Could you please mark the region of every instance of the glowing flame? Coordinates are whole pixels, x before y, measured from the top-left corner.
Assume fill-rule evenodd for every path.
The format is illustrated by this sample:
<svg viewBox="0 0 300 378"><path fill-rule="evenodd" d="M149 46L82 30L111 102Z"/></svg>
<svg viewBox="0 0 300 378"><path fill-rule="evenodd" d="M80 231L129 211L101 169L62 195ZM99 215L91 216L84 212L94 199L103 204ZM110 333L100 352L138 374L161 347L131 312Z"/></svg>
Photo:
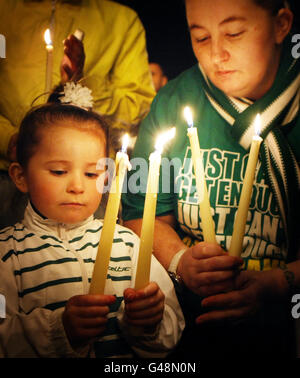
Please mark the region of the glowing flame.
<svg viewBox="0 0 300 378"><path fill-rule="evenodd" d="M129 143L129 135L127 133L123 136L122 141L122 147L121 151L125 153L127 152L127 150Z"/></svg>
<svg viewBox="0 0 300 378"><path fill-rule="evenodd" d="M184 109L184 116L186 120L189 127L193 127L193 117L192 112L190 108L191 107L186 106Z"/></svg>
<svg viewBox="0 0 300 378"><path fill-rule="evenodd" d="M261 132L261 118L260 114L257 114L257 115L254 122L255 135L259 136Z"/></svg>
<svg viewBox="0 0 300 378"><path fill-rule="evenodd" d="M162 153L164 145L169 141L174 138L176 132L176 128L174 127L173 127L159 136L156 141L155 147L156 148L154 149L160 153Z"/></svg>
<svg viewBox="0 0 300 378"><path fill-rule="evenodd" d="M47 46L52 45L52 43L50 30L49 28L47 29L46 30L44 34L44 38L45 42L47 45Z"/></svg>

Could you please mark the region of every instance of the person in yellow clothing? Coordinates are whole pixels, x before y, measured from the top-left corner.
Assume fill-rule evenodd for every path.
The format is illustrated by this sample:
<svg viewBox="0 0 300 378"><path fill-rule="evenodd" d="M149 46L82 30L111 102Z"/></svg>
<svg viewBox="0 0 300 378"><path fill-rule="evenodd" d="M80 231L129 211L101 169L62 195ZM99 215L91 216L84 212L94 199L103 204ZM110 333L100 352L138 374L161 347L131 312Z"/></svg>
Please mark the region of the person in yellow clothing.
<svg viewBox="0 0 300 378"><path fill-rule="evenodd" d="M94 100L94 110L104 116L109 124L115 148L122 132L136 130L139 124L148 112L155 93L151 80L148 62L144 29L136 13L129 8L109 0L0 0L0 33L6 38L6 59L0 59L0 196L0 227L14 223L18 218L17 213L19 206L15 204L13 214L11 214L12 186L7 175L7 171L11 155L9 148L13 146L14 139L21 119L31 106L32 102L45 91L47 51L43 35L47 28L52 28L53 56L52 87L59 84L63 76L60 68L64 54L63 41L78 28L85 33L84 40L85 60L83 72L83 83L91 89ZM37 105L47 101L47 96L41 96L33 103Z"/></svg>

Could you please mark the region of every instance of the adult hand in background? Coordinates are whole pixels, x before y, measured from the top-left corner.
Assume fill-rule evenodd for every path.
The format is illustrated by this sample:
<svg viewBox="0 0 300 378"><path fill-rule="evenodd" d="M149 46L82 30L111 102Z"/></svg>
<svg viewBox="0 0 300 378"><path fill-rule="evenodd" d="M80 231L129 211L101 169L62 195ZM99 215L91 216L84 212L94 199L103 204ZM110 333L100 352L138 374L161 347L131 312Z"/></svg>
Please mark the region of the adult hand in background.
<svg viewBox="0 0 300 378"><path fill-rule="evenodd" d="M72 34L64 40L64 55L62 60L60 69L61 75L61 83L64 84L68 81L74 80L75 81L79 80L83 75L83 71L85 59L85 55L84 50L83 43Z"/></svg>

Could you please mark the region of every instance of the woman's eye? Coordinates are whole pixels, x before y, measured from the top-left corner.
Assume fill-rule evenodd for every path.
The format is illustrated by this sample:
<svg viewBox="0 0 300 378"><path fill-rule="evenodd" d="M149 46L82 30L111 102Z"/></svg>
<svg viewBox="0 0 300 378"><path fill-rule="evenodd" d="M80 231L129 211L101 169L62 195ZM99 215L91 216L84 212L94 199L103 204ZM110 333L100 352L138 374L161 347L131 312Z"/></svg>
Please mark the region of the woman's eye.
<svg viewBox="0 0 300 378"><path fill-rule="evenodd" d="M207 35L206 37L196 38L196 42L198 43L202 43L208 40L209 38Z"/></svg>
<svg viewBox="0 0 300 378"><path fill-rule="evenodd" d="M64 170L50 170L51 173L55 175L60 176L68 172Z"/></svg>
<svg viewBox="0 0 300 378"><path fill-rule="evenodd" d="M227 36L231 38L233 38L241 36L244 32L245 31L240 31L242 32L234 33L227 33Z"/></svg>

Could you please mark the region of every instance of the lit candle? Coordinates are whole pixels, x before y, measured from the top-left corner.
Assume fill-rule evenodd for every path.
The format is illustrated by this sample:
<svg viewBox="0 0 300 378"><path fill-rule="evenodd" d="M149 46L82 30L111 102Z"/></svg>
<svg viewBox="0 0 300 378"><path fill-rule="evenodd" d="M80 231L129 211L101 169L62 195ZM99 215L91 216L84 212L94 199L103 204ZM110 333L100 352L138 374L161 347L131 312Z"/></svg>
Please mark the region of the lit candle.
<svg viewBox="0 0 300 378"><path fill-rule="evenodd" d="M200 207L201 225L202 228L204 241L211 243L216 243L215 229L215 225L212 216L209 198L206 183L204 170L203 163L200 152L200 146L197 131L193 124L193 120L191 111L189 107L184 107L184 115L186 119L188 125L188 129L187 133L188 137L189 137L192 155L192 159L196 181L196 186L198 197L198 202Z"/></svg>
<svg viewBox="0 0 300 378"><path fill-rule="evenodd" d="M44 34L44 38L46 45L47 54L46 71L46 77L45 92L49 92L51 89L52 76L53 60L53 46L51 38L50 29L47 29Z"/></svg>
<svg viewBox="0 0 300 378"><path fill-rule="evenodd" d="M106 281L108 268L115 229L118 213L120 202L121 193L125 175L127 169L131 169L128 156L126 152L129 141L128 135L127 134L123 136L122 150L116 154L115 169L104 217L104 221L96 258L90 287L90 294L104 294L105 285Z"/></svg>
<svg viewBox="0 0 300 378"><path fill-rule="evenodd" d="M257 164L260 146L263 139L259 136L261 127L261 121L259 113L255 118L254 125L255 129L255 133L252 140L245 176L243 181L243 185L238 208L235 220L234 225L233 233L229 250L229 255L234 256L241 256L244 235L247 218L251 197L255 175L255 172Z"/></svg>
<svg viewBox="0 0 300 378"><path fill-rule="evenodd" d="M161 161L161 155L164 144L174 137L176 129L172 128L158 137L155 147L155 151L149 155L149 168L147 184L146 196L145 200L142 225L140 239L140 244L135 283L135 289L140 289L145 287L149 283L151 260L152 251L156 209L157 195L159 177L159 173Z"/></svg>

